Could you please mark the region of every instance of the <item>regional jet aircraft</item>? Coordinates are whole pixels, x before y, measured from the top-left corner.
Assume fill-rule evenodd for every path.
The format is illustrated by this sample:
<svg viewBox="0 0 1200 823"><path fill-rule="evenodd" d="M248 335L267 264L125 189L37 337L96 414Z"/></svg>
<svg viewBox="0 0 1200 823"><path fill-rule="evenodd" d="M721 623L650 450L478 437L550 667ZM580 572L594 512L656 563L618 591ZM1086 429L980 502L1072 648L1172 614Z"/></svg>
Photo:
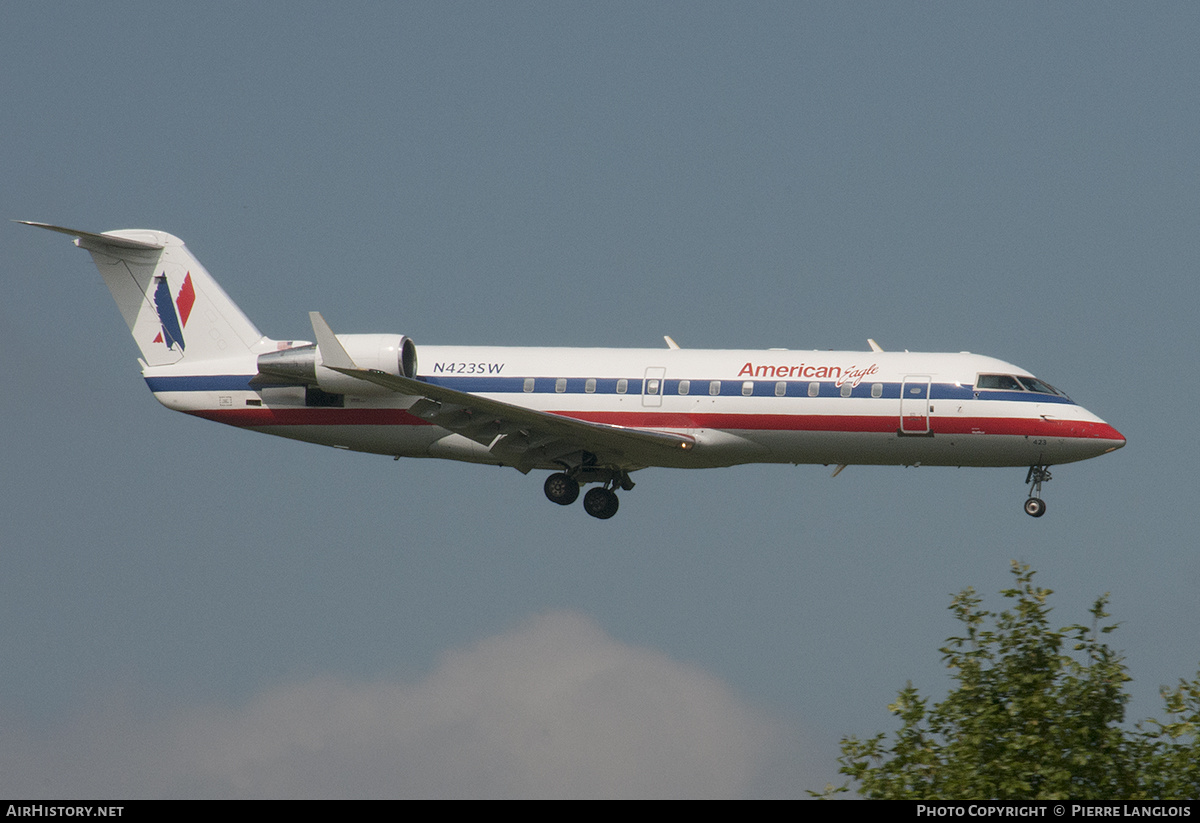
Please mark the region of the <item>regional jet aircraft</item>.
<svg viewBox="0 0 1200 823"><path fill-rule="evenodd" d="M335 334L319 313L309 314L315 341L270 339L261 334L177 237L161 231L127 230L93 233L27 221L30 225L73 236L77 246L89 251L141 351L142 376L157 399L168 408L233 426L339 448L400 457L432 457L550 472L543 491L552 502L569 506L589 483L582 506L593 518L610 519L618 510L617 490L631 490L633 471L650 467L707 468L759 462L835 465L834 475L853 464L1027 467L1025 511L1035 518L1046 512L1040 494L1051 465L1088 459L1122 448L1126 440L1117 430L1023 368L975 354L889 352L871 342L871 351L713 350L681 349L669 337L664 349L548 348L420 346L401 334Z"/></svg>

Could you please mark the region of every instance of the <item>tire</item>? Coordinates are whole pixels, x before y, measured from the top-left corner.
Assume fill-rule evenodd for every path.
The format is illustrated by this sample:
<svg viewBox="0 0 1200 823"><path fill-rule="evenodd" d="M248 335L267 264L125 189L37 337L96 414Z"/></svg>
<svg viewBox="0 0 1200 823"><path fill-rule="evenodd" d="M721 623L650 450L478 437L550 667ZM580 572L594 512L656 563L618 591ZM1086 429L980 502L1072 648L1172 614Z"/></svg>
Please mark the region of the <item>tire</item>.
<svg viewBox="0 0 1200 823"><path fill-rule="evenodd" d="M1046 505L1041 499L1032 497L1025 502L1024 507L1025 512L1032 517L1040 517L1045 513Z"/></svg>
<svg viewBox="0 0 1200 823"><path fill-rule="evenodd" d="M617 495L612 491L602 488L593 488L584 495L584 508L588 514L599 519L608 519L615 515L618 509L619 503Z"/></svg>
<svg viewBox="0 0 1200 823"><path fill-rule="evenodd" d="M580 490L579 484L573 479L564 473L559 472L550 475L545 482L544 491L548 499L557 504L565 506L572 504L578 498Z"/></svg>

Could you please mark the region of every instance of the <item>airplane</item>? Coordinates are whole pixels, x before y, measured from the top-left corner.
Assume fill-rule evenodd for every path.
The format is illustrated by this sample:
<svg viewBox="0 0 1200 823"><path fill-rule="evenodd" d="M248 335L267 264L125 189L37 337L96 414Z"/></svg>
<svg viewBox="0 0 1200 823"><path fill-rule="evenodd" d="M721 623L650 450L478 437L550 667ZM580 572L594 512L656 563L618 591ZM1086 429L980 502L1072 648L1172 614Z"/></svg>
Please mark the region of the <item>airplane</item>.
<svg viewBox="0 0 1200 823"><path fill-rule="evenodd" d="M401 457L429 457L552 472L543 483L547 499L564 506L574 503L584 485L597 484L583 495L583 509L594 518L609 519L619 510L617 490L630 491L633 471L651 467L715 468L756 462L835 465L834 477L849 465L1027 467L1025 513L1038 518L1046 512L1040 491L1054 465L1089 459L1122 448L1127 441L1116 429L1028 371L994 358L969 353L888 352L869 339L870 351L684 349L667 336L665 349L420 346L403 334L336 334L318 311L309 315L315 340L275 340L262 335L178 238L165 232L139 229L91 233L43 223L15 221L75 237L74 244L90 253L140 349L143 378L158 401L170 409L237 427L348 450Z"/></svg>

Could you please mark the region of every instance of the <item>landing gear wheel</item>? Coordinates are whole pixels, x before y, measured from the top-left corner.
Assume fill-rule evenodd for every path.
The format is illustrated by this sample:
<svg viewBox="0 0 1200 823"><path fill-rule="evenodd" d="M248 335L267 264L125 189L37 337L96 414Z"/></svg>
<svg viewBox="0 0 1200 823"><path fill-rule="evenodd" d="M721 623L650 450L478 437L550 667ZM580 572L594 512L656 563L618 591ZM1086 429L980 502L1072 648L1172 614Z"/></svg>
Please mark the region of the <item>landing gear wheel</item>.
<svg viewBox="0 0 1200 823"><path fill-rule="evenodd" d="M578 498L580 489L579 484L565 473L558 472L550 475L545 482L544 491L548 499L557 504L565 506L573 503Z"/></svg>
<svg viewBox="0 0 1200 823"><path fill-rule="evenodd" d="M618 509L619 503L617 495L612 491L601 487L590 489L585 495L583 503L586 512L590 515L599 519L608 519L615 515Z"/></svg>
<svg viewBox="0 0 1200 823"><path fill-rule="evenodd" d="M1042 499L1038 496L1041 492L1042 483L1050 481L1051 477L1048 465L1034 465L1029 468L1025 483L1030 486L1029 495L1024 505L1024 509L1027 514L1035 518L1040 517L1045 513L1046 505Z"/></svg>

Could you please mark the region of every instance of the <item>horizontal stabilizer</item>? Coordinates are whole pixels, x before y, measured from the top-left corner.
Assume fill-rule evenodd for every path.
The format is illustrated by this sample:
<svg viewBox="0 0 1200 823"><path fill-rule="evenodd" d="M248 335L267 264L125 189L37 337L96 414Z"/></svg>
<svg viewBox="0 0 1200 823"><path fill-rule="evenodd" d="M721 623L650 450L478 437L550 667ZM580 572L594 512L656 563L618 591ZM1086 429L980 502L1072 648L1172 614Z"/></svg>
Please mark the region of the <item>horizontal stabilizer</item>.
<svg viewBox="0 0 1200 823"><path fill-rule="evenodd" d="M155 250L160 250L165 248L164 244L131 239L114 232L110 233L92 233L54 225L31 221L23 221L19 220L14 222L44 229L75 237L95 245L104 245L117 248Z"/></svg>

